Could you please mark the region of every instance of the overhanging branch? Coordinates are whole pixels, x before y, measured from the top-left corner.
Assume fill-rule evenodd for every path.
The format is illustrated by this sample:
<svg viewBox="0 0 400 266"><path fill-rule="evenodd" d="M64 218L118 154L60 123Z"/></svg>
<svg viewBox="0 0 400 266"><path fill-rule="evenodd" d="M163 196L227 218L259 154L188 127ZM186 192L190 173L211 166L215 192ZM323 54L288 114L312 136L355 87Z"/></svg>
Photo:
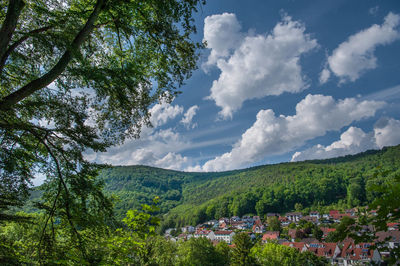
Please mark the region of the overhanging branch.
<svg viewBox="0 0 400 266"><path fill-rule="evenodd" d="M108 0L98 0L93 11L89 17L85 25L78 33L75 37L70 46L64 53L57 63L45 74L39 78L32 81L27 84L21 88L5 97L0 101L0 110L7 110L12 108L15 104L39 90L47 86L51 83L65 70L67 66L73 58L75 53L79 51L80 47L89 35L94 28L94 24L102 10L105 8L105 4Z"/></svg>

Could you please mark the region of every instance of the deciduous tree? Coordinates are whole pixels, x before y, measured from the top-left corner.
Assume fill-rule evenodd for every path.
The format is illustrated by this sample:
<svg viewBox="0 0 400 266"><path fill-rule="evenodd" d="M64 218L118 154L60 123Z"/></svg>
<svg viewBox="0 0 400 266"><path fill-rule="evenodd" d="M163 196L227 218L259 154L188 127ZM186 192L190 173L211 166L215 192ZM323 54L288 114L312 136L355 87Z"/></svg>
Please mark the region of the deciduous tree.
<svg viewBox="0 0 400 266"><path fill-rule="evenodd" d="M33 178L39 175L46 176L44 200L39 206L49 214L43 225L43 233L54 216L67 221L85 257L83 245L85 240L78 231L88 226L97 226L111 215L112 208L109 199L101 193L102 185L96 178L100 166L88 161L83 154L88 151L104 151L110 146L122 143L126 138L139 137L141 125L149 125L149 107L158 100L169 101L178 94L178 89L196 66L197 51L202 45L191 40L191 36L195 31L192 15L203 0L169 0L165 1L151 0L146 1L132 0L0 0L0 212L0 220L16 219L6 210L13 206L21 206L28 195L28 188Z"/></svg>

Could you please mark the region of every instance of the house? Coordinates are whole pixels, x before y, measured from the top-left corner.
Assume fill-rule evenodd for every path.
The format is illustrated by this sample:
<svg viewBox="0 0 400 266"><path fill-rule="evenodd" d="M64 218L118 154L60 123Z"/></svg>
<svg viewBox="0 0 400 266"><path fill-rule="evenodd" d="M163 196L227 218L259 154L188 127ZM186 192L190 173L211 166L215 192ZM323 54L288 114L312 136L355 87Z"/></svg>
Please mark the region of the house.
<svg viewBox="0 0 400 266"><path fill-rule="evenodd" d="M218 225L219 229L226 229L228 227L227 223L223 222L218 224L220 225L219 226Z"/></svg>
<svg viewBox="0 0 400 266"><path fill-rule="evenodd" d="M211 241L216 241L220 242L223 241L229 244L232 243L233 237L236 234L232 231L217 231L213 232L211 231L208 237Z"/></svg>
<svg viewBox="0 0 400 266"><path fill-rule="evenodd" d="M211 234L209 233L213 231L209 230L199 230L197 231L193 234L194 239L195 238L204 237L208 237L209 234Z"/></svg>
<svg viewBox="0 0 400 266"><path fill-rule="evenodd" d="M306 220L304 221L310 222L314 224L317 224L318 219L316 217L308 216L304 216L300 219L302 220Z"/></svg>
<svg viewBox="0 0 400 266"><path fill-rule="evenodd" d="M235 222L231 223L231 228L234 229L243 230L249 228L249 227L248 223L247 223L243 221L237 221L239 222Z"/></svg>
<svg viewBox="0 0 400 266"><path fill-rule="evenodd" d="M285 216L288 220L292 222L296 222L300 221L301 217L302 219L302 214L299 212L289 212L291 213L287 213Z"/></svg>
<svg viewBox="0 0 400 266"><path fill-rule="evenodd" d="M323 219L330 220L330 218L331 218L329 214L323 214L322 217Z"/></svg>
<svg viewBox="0 0 400 266"><path fill-rule="evenodd" d="M262 242L265 243L271 240L278 240L280 235L280 232L278 231L268 231L263 235L262 240Z"/></svg>
<svg viewBox="0 0 400 266"><path fill-rule="evenodd" d="M357 263L359 264L364 263L370 263L374 257L375 260L378 260L380 257L379 253L374 253L374 252L370 247L374 244L370 243L363 243L355 244L354 241L350 240L346 240L343 242L343 246L341 252L341 261L338 261L346 265L346 264L350 264L351 265Z"/></svg>
<svg viewBox="0 0 400 266"><path fill-rule="evenodd" d="M388 231L400 230L399 229L399 223L387 223Z"/></svg>
<svg viewBox="0 0 400 266"><path fill-rule="evenodd" d="M288 218L284 217L280 217L282 216L278 217L278 219L280 222L282 227L284 227L288 226L291 222Z"/></svg>
<svg viewBox="0 0 400 266"><path fill-rule="evenodd" d="M355 216L351 216L350 213L333 213L335 214L330 214L331 218L335 223L339 223L342 219L342 218L346 216L352 218L356 218Z"/></svg>
<svg viewBox="0 0 400 266"><path fill-rule="evenodd" d="M311 243L307 245L307 250L313 253L318 256L323 257L324 257L331 260L331 262L335 261L336 258L340 256L341 252L341 250L337 243Z"/></svg>
<svg viewBox="0 0 400 266"><path fill-rule="evenodd" d="M234 216L230 218L230 222L232 223L241 221L240 217L236 216Z"/></svg>
<svg viewBox="0 0 400 266"><path fill-rule="evenodd" d="M265 228L261 221L262 220L256 220L252 228L252 231L255 233L263 233L265 230Z"/></svg>
<svg viewBox="0 0 400 266"><path fill-rule="evenodd" d="M227 225L227 223L228 225L230 220L227 218L220 218L218 222L220 226L222 223L223 225L223 223Z"/></svg>
<svg viewBox="0 0 400 266"><path fill-rule="evenodd" d="M320 219L321 216L320 215L318 211L311 211L309 215L311 217L315 217L316 219Z"/></svg>
<svg viewBox="0 0 400 266"><path fill-rule="evenodd" d="M357 212L357 211L354 207L353 209L349 209L345 210L345 213L349 215L350 216L356 216Z"/></svg>
<svg viewBox="0 0 400 266"><path fill-rule="evenodd" d="M334 216L339 214L341 212L338 210L330 210L329 212L329 216L332 218Z"/></svg>
<svg viewBox="0 0 400 266"><path fill-rule="evenodd" d="M300 253L301 252L307 251L307 247L306 247L305 243L301 242L285 242L281 244L283 245L297 249Z"/></svg>

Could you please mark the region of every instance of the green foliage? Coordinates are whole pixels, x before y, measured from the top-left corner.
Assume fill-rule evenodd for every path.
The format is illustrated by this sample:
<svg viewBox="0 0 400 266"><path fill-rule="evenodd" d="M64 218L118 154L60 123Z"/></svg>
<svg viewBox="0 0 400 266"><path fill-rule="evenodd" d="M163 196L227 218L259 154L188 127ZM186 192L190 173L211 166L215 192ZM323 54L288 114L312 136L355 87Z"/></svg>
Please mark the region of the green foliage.
<svg viewBox="0 0 400 266"><path fill-rule="evenodd" d="M250 251L253 246L253 244L248 234L244 232L240 232L242 233L239 233L234 236L233 243L235 246L232 251L231 258L231 265L240 266L255 265L255 261Z"/></svg>
<svg viewBox="0 0 400 266"><path fill-rule="evenodd" d="M251 251L256 260L259 265L272 266L281 266L304 265L313 265L317 266L328 265L327 261L323 258L320 258L313 254L309 252L300 252L293 248L278 244L274 243L268 243L264 245L257 244L253 247Z"/></svg>
<svg viewBox="0 0 400 266"><path fill-rule="evenodd" d="M205 265L203 266L221 265L225 265L226 262L225 254L224 252L218 252L211 242L206 238L199 237L201 238L192 238L187 241L180 243L179 246L177 256L178 254L178 260L176 265L186 266L186 265L190 266Z"/></svg>
<svg viewBox="0 0 400 266"><path fill-rule="evenodd" d="M149 252L147 242L148 237L156 235L155 230L159 223L159 219L153 215L159 209L156 205L158 201L157 197L151 206L143 204L141 210L128 210L126 217L122 220L127 228L119 228L115 231L114 236L108 239L107 247L109 250L107 261L112 262L118 265L123 265L131 263L140 264L143 259L149 257L147 254Z"/></svg>
<svg viewBox="0 0 400 266"><path fill-rule="evenodd" d="M281 231L281 225L279 219L278 221L278 217L274 216L271 216L267 218L268 230L271 231Z"/></svg>
<svg viewBox="0 0 400 266"><path fill-rule="evenodd" d="M83 154L93 152L103 152L129 138L138 137L142 126L150 126L149 107L158 101L169 102L178 94L178 89L191 74L198 58L198 50L204 44L191 41L191 36L196 31L192 15L204 1L198 0L139 1L107 0L59 0L11 0L1 2L0 17L0 222L23 220L13 213L15 207L21 207L29 195L28 189L34 176L46 177L46 183L41 187L43 197L34 206L45 214L42 223L41 235L37 238L40 260L47 260L47 250L52 258L51 245L46 246L45 238L49 228L59 230L70 236L56 237L58 232L53 233L51 240L63 241L67 239L74 240L68 243L72 249L78 248L81 254L75 259L82 264L96 261L88 252L86 245L94 231L102 231L107 224L113 223L113 208L110 197L103 195L103 183L96 178L101 166L89 162ZM170 191L167 197L171 200L179 200L179 193ZM124 205L124 212L130 208ZM61 224L54 227L54 222Z"/></svg>
<svg viewBox="0 0 400 266"><path fill-rule="evenodd" d="M74 223L88 213L86 206L90 204L106 211L110 210L110 202L102 193L102 186L95 180L100 166L86 161L83 152L103 152L110 146L122 143L125 139L139 136L142 125L150 125L148 108L157 101L171 101L178 93L178 89L195 68L198 56L197 49L204 46L191 40L191 34L196 31L192 15L203 2L199 0L184 1L176 0L163 1L153 0L146 1L98 0L57 1L47 0L14 0L1 2L0 31L0 182L0 219L10 220L14 217L5 212L10 207L21 207L28 195L28 188L34 176L46 176L45 199L39 207L47 212L49 216L54 217L57 209L62 209L70 225L75 228L81 225ZM172 193L171 198L177 197Z"/></svg>
<svg viewBox="0 0 400 266"><path fill-rule="evenodd" d="M322 240L323 232L318 226L314 226L312 230L313 237L320 241Z"/></svg>

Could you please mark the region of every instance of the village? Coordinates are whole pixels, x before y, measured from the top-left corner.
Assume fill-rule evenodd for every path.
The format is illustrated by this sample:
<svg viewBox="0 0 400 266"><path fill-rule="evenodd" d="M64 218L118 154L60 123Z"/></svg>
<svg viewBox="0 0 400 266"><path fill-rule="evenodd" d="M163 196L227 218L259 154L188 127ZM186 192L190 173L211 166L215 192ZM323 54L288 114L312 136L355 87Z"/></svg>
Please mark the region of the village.
<svg viewBox="0 0 400 266"><path fill-rule="evenodd" d="M224 241L233 248L234 244L232 243L234 235L240 232L247 232L253 241L259 241L264 244L270 242L276 243L294 248L301 252L309 251L318 256L325 257L332 265L368 265L372 263L379 265L384 259L390 255L390 250L395 249L400 247L400 237L399 222L387 224L388 230L384 232L375 232L376 241L369 243L356 243L353 239L349 238L339 242L333 242L330 237L336 230L335 226L339 224L346 217L357 219L358 217L356 208L343 211L332 210L328 213L322 214L316 211L312 211L305 215L300 212L291 212L284 215L280 215L276 213L267 213L263 220L258 216L245 216L241 217L235 216L228 218L221 218L218 220L211 220L196 226L186 226L179 228L170 228L166 230L165 237L172 241L185 241L193 237L194 238L204 237L210 240L215 245L219 242ZM372 232L376 231L370 226L366 226L363 231ZM385 247L380 251L370 248L374 246ZM376 216L376 211L371 210L368 214Z"/></svg>

